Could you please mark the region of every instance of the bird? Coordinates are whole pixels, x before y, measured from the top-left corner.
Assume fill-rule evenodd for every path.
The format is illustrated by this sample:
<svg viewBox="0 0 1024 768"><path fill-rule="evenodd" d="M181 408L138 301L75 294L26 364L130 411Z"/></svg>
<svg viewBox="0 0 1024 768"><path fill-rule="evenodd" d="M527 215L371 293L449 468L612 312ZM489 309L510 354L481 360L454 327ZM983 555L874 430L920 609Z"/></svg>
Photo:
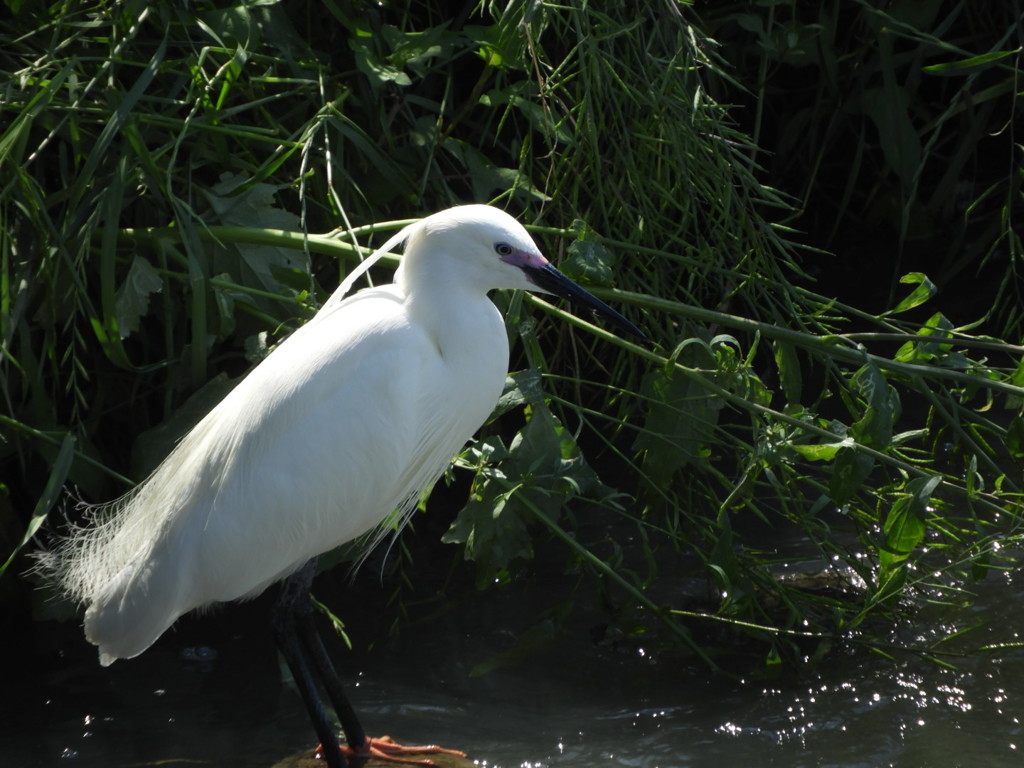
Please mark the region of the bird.
<svg viewBox="0 0 1024 768"><path fill-rule="evenodd" d="M178 444L146 479L121 499L97 509L89 523L75 527L40 556L40 567L64 593L85 606L84 635L97 648L102 666L143 653L184 614L209 605L252 598L280 581L273 623L278 646L293 675L330 768L345 768L345 755L400 754L401 746L367 737L316 630L309 593L318 556L348 542L360 542L366 551L403 525L420 499L491 413L502 392L510 363L505 321L488 294L495 289L520 289L550 294L570 300L638 339L647 339L639 327L563 275L543 255L526 229L513 216L491 205L469 204L443 210L406 226L354 270L317 313L254 367ZM380 255L405 243L393 281L346 295L354 282ZM324 688L342 727L348 749L341 749L317 685Z"/></svg>

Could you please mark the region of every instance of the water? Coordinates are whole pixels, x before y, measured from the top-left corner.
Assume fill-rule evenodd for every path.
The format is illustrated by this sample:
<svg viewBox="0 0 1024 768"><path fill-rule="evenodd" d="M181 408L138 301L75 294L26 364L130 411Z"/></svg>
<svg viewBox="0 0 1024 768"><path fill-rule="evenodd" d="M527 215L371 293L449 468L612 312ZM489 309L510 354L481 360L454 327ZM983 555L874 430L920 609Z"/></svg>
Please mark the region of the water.
<svg viewBox="0 0 1024 768"><path fill-rule="evenodd" d="M537 616L560 598L544 585L517 585L487 594L465 596L457 608L427 620L442 602L415 606L396 640L387 635L396 610L382 609L350 623L356 653L332 646L369 732L409 742L437 742L464 750L480 764L500 768L579 768L602 765L653 768L757 766L942 768L1021 766L1024 747L1024 651L954 660L955 670L905 655L894 661L864 653L837 653L811 674L788 680L735 680L651 648L592 643L589 628L600 616L577 616L549 639L539 632L535 653L476 677L470 674L535 626ZM315 742L296 692L284 684L264 618L266 599L207 617L187 620L141 657L102 670L75 626L35 623L21 653L7 659L4 670L0 765L13 768L64 766L71 768L199 765L264 767ZM980 626L970 642L1017 642L1024 625L1020 611L1024 587L1007 577L980 585L972 608L917 617L910 631L922 639L937 637L940 622ZM384 597L364 585L336 606L347 617Z"/></svg>

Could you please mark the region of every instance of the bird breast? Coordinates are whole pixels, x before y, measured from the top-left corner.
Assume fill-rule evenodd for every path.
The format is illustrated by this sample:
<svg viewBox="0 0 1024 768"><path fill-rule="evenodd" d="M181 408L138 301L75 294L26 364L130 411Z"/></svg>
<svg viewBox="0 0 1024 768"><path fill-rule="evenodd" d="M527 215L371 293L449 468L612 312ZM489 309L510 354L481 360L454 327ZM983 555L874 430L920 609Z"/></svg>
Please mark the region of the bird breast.
<svg viewBox="0 0 1024 768"><path fill-rule="evenodd" d="M175 526L183 532L178 550L208 599L230 600L259 591L310 558L373 531L399 510L402 515L438 476L490 414L502 390L507 371L507 341L501 316L485 296L478 307L460 307L456 329L443 336L381 288L359 294L332 314L297 331L243 381L187 439L207 442L199 452L210 460L196 470L206 476L200 501L186 505L191 523ZM221 586L211 596L210 584Z"/></svg>

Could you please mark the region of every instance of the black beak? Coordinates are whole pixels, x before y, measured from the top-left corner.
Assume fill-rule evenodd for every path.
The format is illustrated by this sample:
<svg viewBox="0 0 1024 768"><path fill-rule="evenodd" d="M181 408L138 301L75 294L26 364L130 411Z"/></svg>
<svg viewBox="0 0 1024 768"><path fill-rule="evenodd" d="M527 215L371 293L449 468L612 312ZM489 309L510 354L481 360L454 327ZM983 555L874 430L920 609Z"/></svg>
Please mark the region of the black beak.
<svg viewBox="0 0 1024 768"><path fill-rule="evenodd" d="M620 330L627 332L647 343L648 339L644 333L628 320L605 303L582 288L549 263L541 267L529 266L522 267L529 280L542 290L568 300L587 309L595 320L603 315L609 322Z"/></svg>

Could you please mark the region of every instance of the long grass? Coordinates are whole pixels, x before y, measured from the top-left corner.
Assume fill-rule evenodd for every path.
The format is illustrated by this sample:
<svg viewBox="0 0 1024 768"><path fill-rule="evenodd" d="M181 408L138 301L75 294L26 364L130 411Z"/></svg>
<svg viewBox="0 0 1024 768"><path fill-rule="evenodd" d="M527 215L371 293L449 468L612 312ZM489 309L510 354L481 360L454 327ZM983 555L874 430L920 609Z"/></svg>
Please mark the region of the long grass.
<svg viewBox="0 0 1024 768"><path fill-rule="evenodd" d="M417 2L356 11L331 3L218 6L67 0L44 10L22 4L0 38L0 172L1 430L6 503L0 510L16 553L58 504L63 484L90 500L108 500L145 475L176 438L279 338L307 318L374 238L417 215L458 202L493 201L521 215L555 262L648 330L655 344L637 347L533 296L499 296L516 343L515 374L493 420L456 463L473 477L469 500L445 537L476 563L479 585L509 582L546 538L563 544L566 560L587 572L612 619L710 660L723 623L771 665L847 641L889 649L886 627L912 604L1014 563L1006 554L1019 531L1024 441L1022 348L1003 340L1020 322L1000 292L985 325L952 321L935 281L921 270L881 277L871 308L818 293L801 265L823 252L796 246L795 215L813 197L833 125L776 160L740 129L725 97L754 93L758 132L775 116L764 78L745 92L689 7L666 0L640 9L515 3L441 19ZM1017 60L969 47L901 24L892 33L960 58L968 74L985 64L1008 76ZM940 151L940 128L962 115L952 100L937 114L917 165L893 168L906 212L923 188L919 169ZM990 267L996 243L1014 244L1013 184L978 197L975 207L1001 196L1007 213L974 262ZM788 195L770 186L781 161L809 163L807 190ZM853 178L867 147L853 151L842 216L862 193ZM697 605L676 587L694 577L706 586ZM907 217L891 247L896 254L910 236ZM986 105L1009 95L987 89Z"/></svg>

